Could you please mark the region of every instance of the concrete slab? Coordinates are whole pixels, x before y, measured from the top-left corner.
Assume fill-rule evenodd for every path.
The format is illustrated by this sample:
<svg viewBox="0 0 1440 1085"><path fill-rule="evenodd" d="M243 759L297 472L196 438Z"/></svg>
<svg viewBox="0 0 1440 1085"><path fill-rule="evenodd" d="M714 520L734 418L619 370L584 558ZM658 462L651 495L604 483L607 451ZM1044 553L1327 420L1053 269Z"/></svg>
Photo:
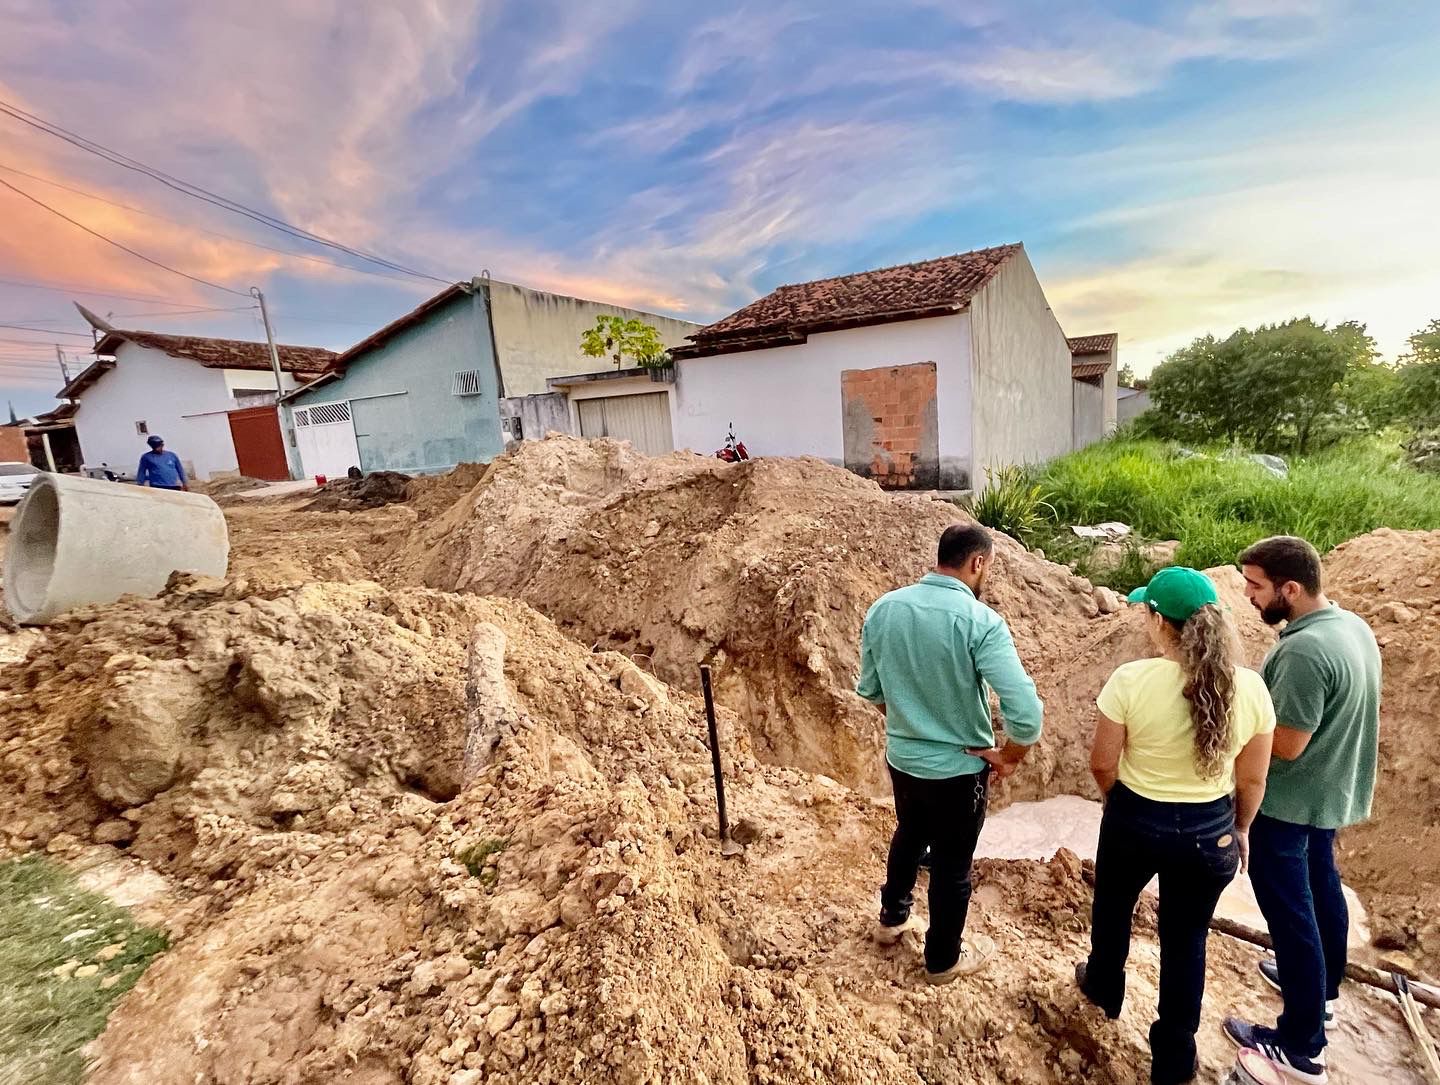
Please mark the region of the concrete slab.
<svg viewBox="0 0 1440 1085"><path fill-rule="evenodd" d="M1103 807L1099 802L1072 796L1059 796L1038 802L1018 802L987 818L975 856L989 858L1049 860L1063 846L1083 859L1095 859ZM1258 929L1267 929L1247 875L1241 874L1228 886L1219 903L1216 914ZM1345 892L1350 909L1350 948L1356 959L1370 963L1375 952L1371 949L1367 915L1357 895L1346 885ZM1145 891L1158 894L1158 881L1152 881Z"/></svg>
<svg viewBox="0 0 1440 1085"><path fill-rule="evenodd" d="M286 481L273 483L256 489L243 491L236 495L243 499L249 499L273 497L290 495L316 489L316 484L313 478L294 481Z"/></svg>

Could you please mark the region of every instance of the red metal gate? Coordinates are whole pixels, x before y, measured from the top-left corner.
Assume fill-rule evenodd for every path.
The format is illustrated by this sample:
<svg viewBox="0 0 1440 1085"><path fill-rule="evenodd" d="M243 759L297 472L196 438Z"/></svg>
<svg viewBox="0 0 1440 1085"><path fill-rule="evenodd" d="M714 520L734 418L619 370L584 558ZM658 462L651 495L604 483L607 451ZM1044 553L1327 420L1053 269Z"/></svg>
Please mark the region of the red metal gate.
<svg viewBox="0 0 1440 1085"><path fill-rule="evenodd" d="M275 406L262 406L227 412L240 472L244 476L273 481L288 480L289 471Z"/></svg>

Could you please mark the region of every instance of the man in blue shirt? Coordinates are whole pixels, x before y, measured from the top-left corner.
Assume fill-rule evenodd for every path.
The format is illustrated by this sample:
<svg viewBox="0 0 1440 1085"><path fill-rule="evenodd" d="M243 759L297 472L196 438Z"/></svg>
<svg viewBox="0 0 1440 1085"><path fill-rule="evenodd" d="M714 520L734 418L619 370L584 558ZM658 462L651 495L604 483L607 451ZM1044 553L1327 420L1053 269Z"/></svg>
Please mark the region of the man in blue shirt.
<svg viewBox="0 0 1440 1085"><path fill-rule="evenodd" d="M862 632L862 669L856 693L880 707L886 719L886 755L895 795L897 827L890 849L876 941L893 945L906 930L922 927L910 914L921 855L930 848L929 921L925 950L927 980L942 984L979 967L994 946L961 942L971 895L970 867L985 814L989 774L1007 778L1041 735L1044 708L1020 660L1005 620L978 598L994 550L989 531L977 524L955 524L940 537L937 568L918 583L886 594L869 609ZM997 750L989 702L992 688L998 696L1010 743Z"/></svg>
<svg viewBox="0 0 1440 1085"><path fill-rule="evenodd" d="M151 450L141 456L136 479L138 485L171 490L188 491L188 485L181 461L176 454L165 449L163 439L157 435L152 435L146 440Z"/></svg>

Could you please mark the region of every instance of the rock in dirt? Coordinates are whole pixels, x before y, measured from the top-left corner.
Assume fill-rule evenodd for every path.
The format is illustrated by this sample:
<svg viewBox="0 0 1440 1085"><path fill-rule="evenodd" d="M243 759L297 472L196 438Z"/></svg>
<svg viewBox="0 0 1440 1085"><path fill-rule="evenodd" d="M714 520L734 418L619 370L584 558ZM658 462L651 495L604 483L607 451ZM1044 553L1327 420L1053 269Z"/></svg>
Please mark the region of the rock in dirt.
<svg viewBox="0 0 1440 1085"><path fill-rule="evenodd" d="M98 844L127 844L133 841L136 831L136 825L131 821L122 818L108 820L97 825L92 835L92 839Z"/></svg>

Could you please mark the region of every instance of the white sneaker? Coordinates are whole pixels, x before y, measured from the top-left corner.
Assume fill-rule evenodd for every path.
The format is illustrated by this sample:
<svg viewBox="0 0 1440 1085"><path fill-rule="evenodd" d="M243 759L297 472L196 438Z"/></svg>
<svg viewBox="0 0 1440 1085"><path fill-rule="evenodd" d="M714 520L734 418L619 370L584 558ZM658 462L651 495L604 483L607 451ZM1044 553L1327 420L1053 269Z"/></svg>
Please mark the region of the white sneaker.
<svg viewBox="0 0 1440 1085"><path fill-rule="evenodd" d="M952 982L961 976L973 974L983 968L994 955L996 950L995 942L985 934L977 934L964 938L959 957L954 965L941 972L926 971L926 982L932 985L944 985Z"/></svg>
<svg viewBox="0 0 1440 1085"><path fill-rule="evenodd" d="M902 923L894 925L886 925L878 921L872 929L872 938L878 945L891 946L899 942L906 932L911 931L922 934L927 930L927 923L917 915L912 914Z"/></svg>

